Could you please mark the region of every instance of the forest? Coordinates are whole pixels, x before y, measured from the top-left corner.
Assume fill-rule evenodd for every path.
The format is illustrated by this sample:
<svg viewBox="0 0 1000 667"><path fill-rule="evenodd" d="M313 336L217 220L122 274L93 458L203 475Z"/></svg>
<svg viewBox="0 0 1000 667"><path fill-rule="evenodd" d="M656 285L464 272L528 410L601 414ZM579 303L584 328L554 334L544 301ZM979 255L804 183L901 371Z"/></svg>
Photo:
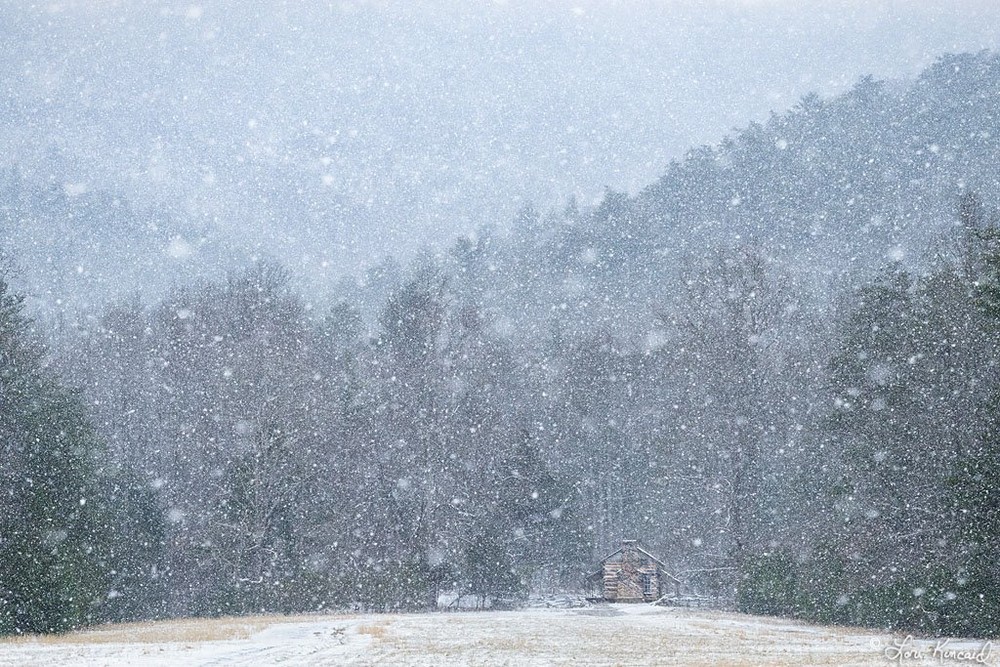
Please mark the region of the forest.
<svg viewBox="0 0 1000 667"><path fill-rule="evenodd" d="M334 279L319 292L266 252L224 267L225 244L110 191L78 192L9 170L0 179L0 476L0 634L61 631L101 622L188 616L351 609L423 611L449 590L522 601L529 593L580 590L589 567L624 538L641 539L693 590L741 611L946 635L991 636L1000 631L1000 228L1000 55L986 52L942 57L912 82L859 81L848 93L826 99L807 95L795 108L689 152L635 197L609 190L600 204L543 212L526 205L507 227L481 228L447 245L384 261L358 275ZM185 262L194 252L216 271L194 271Z"/></svg>

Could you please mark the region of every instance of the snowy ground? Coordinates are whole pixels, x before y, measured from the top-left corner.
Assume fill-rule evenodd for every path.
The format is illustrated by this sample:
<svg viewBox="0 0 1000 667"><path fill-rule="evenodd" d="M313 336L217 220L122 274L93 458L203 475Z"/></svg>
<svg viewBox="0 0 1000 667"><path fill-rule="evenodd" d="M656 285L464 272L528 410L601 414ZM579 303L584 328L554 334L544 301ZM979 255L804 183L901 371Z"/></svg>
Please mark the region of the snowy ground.
<svg viewBox="0 0 1000 667"><path fill-rule="evenodd" d="M508 612L465 612L428 614L331 616L293 619L195 620L113 628L62 637L0 642L0 666L128 665L132 666L221 665L485 665L745 665L881 665L1000 664L1000 652L977 640L913 640L854 629L817 627L779 619L641 605L597 606L579 609L532 609ZM955 657L958 650L976 654Z"/></svg>

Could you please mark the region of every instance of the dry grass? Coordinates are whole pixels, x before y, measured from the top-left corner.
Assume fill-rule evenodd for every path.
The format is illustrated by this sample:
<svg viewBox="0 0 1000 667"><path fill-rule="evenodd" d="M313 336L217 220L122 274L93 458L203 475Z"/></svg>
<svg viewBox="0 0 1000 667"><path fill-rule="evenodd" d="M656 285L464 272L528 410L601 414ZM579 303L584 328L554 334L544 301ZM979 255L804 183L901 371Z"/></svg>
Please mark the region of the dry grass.
<svg viewBox="0 0 1000 667"><path fill-rule="evenodd" d="M504 617L494 614L456 616L443 619L414 617L376 647L385 663L420 663L432 655L440 664L514 664L526 655L544 664L567 666L578 664L620 665L657 664L697 667L722 664L735 666L768 665L787 667L878 663L880 653L866 641L876 633L852 633L849 628L823 629L770 618L754 619L736 614L716 614L715 624L710 613L677 613L678 623L664 623L666 613L628 616L554 616L543 625L504 624Z"/></svg>
<svg viewBox="0 0 1000 667"><path fill-rule="evenodd" d="M360 625L357 629L358 634L364 634L380 640L385 639L387 634L387 628L385 623L379 623L375 624L366 624Z"/></svg>
<svg viewBox="0 0 1000 667"><path fill-rule="evenodd" d="M175 642L180 643L245 639L271 625L308 620L318 620L316 616L291 616L270 615L260 616L208 618L192 618L105 625L62 634L30 635L0 637L0 645L51 644L168 643Z"/></svg>
<svg viewBox="0 0 1000 667"><path fill-rule="evenodd" d="M540 639L535 636L497 636L482 640L476 643L476 647L482 649L494 652L526 653L540 644Z"/></svg>

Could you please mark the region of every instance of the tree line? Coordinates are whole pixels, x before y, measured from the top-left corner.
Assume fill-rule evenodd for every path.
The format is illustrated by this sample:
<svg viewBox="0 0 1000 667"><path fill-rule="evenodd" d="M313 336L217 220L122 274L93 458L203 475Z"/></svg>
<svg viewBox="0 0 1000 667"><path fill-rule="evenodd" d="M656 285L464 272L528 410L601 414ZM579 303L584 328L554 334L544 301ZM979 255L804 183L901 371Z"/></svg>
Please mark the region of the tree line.
<svg viewBox="0 0 1000 667"><path fill-rule="evenodd" d="M275 260L250 262L223 275L180 274L160 293L115 296L108 306L37 312L35 325L7 282L0 293L0 473L10 509L0 519L0 632L54 631L105 620L339 608L424 609L445 589L515 601L531 591L578 590L589 565L624 538L643 538L695 592L710 594L746 611L948 634L991 634L997 626L995 449L998 283L996 188L984 168L996 137L989 132L996 55L944 57L906 91L868 80L832 101L807 98L795 109L672 165L663 179L635 197L609 192L598 205L542 214L527 206L506 231L485 229L405 262L387 261L318 295ZM0 201L0 227L28 277L72 274L71 257L44 258L19 223L40 224L47 209L23 191ZM87 252L105 214L97 195L80 218L63 198L54 213ZM138 225L127 208L115 199L112 213ZM55 288L41 279L37 301Z"/></svg>
<svg viewBox="0 0 1000 667"><path fill-rule="evenodd" d="M156 305L127 300L65 333L68 344L46 355L17 296L1 284L4 513L2 625L5 632L54 631L103 620L341 608L428 609L445 589L515 600L530 590L579 590L589 562L623 536L641 535L665 555L693 590L727 597L742 610L951 634L989 634L998 619L996 459L997 352L1000 276L996 215L971 194L960 204L960 231L932 270L916 276L895 264L844 297L834 339L814 387L799 376L817 366L779 354L781 320L796 315L787 285L761 253L745 248L720 254L690 276L687 311L659 316L673 327L668 342L637 348L606 334L567 341L556 331L530 349L501 334L476 284L489 263L487 250L470 259L470 241L456 243L447 260L412 269L392 292L372 326L346 301L319 314L291 285L289 273L273 262L259 262L223 281L178 287Z"/></svg>

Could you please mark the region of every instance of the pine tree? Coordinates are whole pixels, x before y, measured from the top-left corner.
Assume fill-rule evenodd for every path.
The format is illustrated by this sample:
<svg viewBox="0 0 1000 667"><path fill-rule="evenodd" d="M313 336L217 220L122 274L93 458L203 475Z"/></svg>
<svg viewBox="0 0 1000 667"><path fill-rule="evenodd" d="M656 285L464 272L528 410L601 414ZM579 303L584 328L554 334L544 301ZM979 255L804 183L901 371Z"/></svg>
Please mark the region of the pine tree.
<svg viewBox="0 0 1000 667"><path fill-rule="evenodd" d="M973 443L961 454L951 486L960 532L958 550L964 565L956 575L962 585L955 598L958 613L954 613L950 631L955 634L994 636L1000 631L1000 446L1000 394L993 379L994 395L985 405L979 420L973 423L980 429ZM995 219L991 219L980 199L974 195L966 195L960 204L960 218L969 240L966 250L966 279L972 283L979 311L986 317L983 356L993 362L983 367L996 365L1000 329L1000 236Z"/></svg>
<svg viewBox="0 0 1000 667"><path fill-rule="evenodd" d="M99 448L79 400L53 380L43 366L43 351L29 339L30 320L24 315L24 299L11 293L6 282L0 277L0 495L3 499L3 510L0 514L0 633L52 632L73 628L92 621L106 596L104 574L99 563L108 530L103 520L97 456Z"/></svg>

